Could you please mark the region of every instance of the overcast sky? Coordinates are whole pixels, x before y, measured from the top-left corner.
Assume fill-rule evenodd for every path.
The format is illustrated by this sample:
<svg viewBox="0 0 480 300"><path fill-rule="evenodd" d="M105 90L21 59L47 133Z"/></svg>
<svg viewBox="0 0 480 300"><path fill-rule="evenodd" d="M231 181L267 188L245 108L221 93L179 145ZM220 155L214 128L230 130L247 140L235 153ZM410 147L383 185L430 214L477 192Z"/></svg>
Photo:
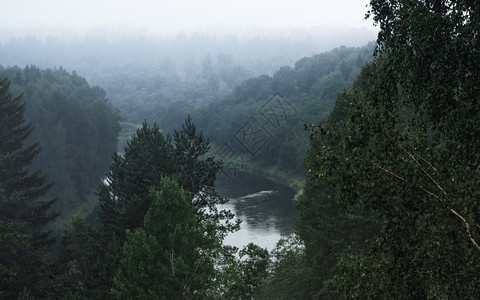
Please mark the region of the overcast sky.
<svg viewBox="0 0 480 300"><path fill-rule="evenodd" d="M200 29L212 26L219 26L249 27L254 26L278 28L283 27L315 27L319 26L348 27L362 27L373 28L372 21L363 20L367 7L368 0L297 0L291 1L273 0L125 0L1 0L0 19L0 28L3 32L20 28L46 29L61 28L83 30L87 28L102 26L133 25L142 26L150 32L168 32L176 33L182 30Z"/></svg>

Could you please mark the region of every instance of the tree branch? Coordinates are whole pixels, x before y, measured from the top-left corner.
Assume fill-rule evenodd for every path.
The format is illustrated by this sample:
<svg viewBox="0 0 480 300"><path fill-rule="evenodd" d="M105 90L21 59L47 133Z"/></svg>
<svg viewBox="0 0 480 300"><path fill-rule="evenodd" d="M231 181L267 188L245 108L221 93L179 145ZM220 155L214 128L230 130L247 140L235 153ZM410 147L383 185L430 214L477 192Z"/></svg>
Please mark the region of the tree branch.
<svg viewBox="0 0 480 300"><path fill-rule="evenodd" d="M406 153L409 158L412 159L421 170L440 190L444 195L448 195L447 194L440 184L427 172L419 162L417 158L399 143L394 139L379 126L375 122L366 112L364 113L373 121L380 132L405 153ZM436 199L441 203L454 215L461 220L465 227L466 234L474 246L480 251L480 246L473 237L471 231L469 222L459 213L451 207L441 198L433 192L426 189L422 187L418 187L423 191ZM359 157L367 162L376 168L404 182L407 182L407 180L393 172L377 164L366 159L358 154L353 154L358 157ZM418 155L417 156L421 159L427 163L430 167L436 171L436 168L424 158ZM478 224L469 216L469 218L476 226L480 228L480 225Z"/></svg>

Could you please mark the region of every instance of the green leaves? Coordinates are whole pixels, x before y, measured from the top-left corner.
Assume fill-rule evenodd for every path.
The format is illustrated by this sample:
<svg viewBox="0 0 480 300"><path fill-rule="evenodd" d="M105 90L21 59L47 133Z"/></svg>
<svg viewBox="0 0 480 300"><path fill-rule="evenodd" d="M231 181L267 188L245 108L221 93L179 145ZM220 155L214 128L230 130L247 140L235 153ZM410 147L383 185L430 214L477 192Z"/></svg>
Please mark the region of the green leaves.
<svg viewBox="0 0 480 300"><path fill-rule="evenodd" d="M461 1L372 1L370 13L380 27L376 61L364 68L352 89L339 97L333 111L320 130L311 134L311 148L306 163L312 173L306 184L314 191L305 190L305 194L310 197L309 206L300 206L302 231L311 223L311 232L324 232L326 227L322 221L312 222L306 217L313 214L308 211L329 203L319 195L325 184L338 202L340 214L355 209L370 213L381 227L365 250L354 248L344 255L337 266L335 279L344 297L363 298L379 297L394 298L410 297L457 298L476 297L475 286L480 285L477 276L463 277L468 273L473 275L480 266L480 251L478 247L480 213L478 199L479 176L478 172L480 144L474 136L480 136L478 124L480 94L477 87L480 73L469 66L480 61L479 50L466 37L478 36L478 25L472 22L477 9ZM319 242L299 230L305 241L306 249L322 249ZM329 220L318 212L319 220ZM311 185L315 180L319 181L318 187Z"/></svg>
<svg viewBox="0 0 480 300"><path fill-rule="evenodd" d="M239 258L229 257L228 261L222 267L220 273L216 276L219 283L219 289L215 297L218 299L249 299L266 297L260 294L262 289L265 288L265 282L269 277L270 255L267 249L262 248L257 245L250 243L239 251Z"/></svg>
<svg viewBox="0 0 480 300"><path fill-rule="evenodd" d="M116 143L119 130L119 115L105 98L105 92L98 87L91 87L86 80L75 73L66 72L63 68L52 70L43 70L31 65L24 68L14 67L0 68L0 77L8 77L12 80L11 89L16 94L22 93L24 116L27 121L30 134L25 140L25 145L32 145L38 155L31 157L31 170L42 170L47 177L49 182L56 182L47 193L48 198L58 198L53 206L55 210L63 212L54 227L63 227L69 221L74 211L78 211L80 206L83 210L88 210L87 199L101 180L102 174L107 170L112 152L116 150ZM36 142L40 142L42 149L39 153L39 145L33 146ZM25 151L23 159L28 159L29 155ZM8 121L6 117L0 121Z"/></svg>
<svg viewBox="0 0 480 300"><path fill-rule="evenodd" d="M204 227L199 227L195 216L185 193L174 180L162 178L158 187L150 189L150 195L153 199L150 207L144 219L144 227L133 232L127 230L127 239L122 251L123 256L121 260L115 282L117 296L121 298L156 299L169 299L181 297L188 298L205 296L212 283L214 273L214 265L210 253L219 247L219 241L215 233Z"/></svg>
<svg viewBox="0 0 480 300"><path fill-rule="evenodd" d="M222 241L225 234L238 228L238 223L231 222L234 216L231 212L218 209L217 204L223 203L227 200L219 196L214 187L215 177L222 164L208 156L209 143L197 129L189 117L180 131L175 131L173 143L169 135L164 136L157 125L150 126L145 122L128 143L123 156L116 154L105 180L97 191L101 205L99 217L102 224L101 237L96 248L102 248L102 243L111 246L111 253L101 254L99 259L89 254L90 263L94 270L89 274L91 279L100 278L101 288L109 290L113 284L113 276L117 269L121 270L116 279L117 292L124 297L132 297L137 294L141 297L165 297L169 299L183 295L188 298L195 294L204 295L215 288L211 286L215 270L212 263L224 252ZM94 285L88 287L95 294L99 288ZM119 266L117 257L123 257Z"/></svg>

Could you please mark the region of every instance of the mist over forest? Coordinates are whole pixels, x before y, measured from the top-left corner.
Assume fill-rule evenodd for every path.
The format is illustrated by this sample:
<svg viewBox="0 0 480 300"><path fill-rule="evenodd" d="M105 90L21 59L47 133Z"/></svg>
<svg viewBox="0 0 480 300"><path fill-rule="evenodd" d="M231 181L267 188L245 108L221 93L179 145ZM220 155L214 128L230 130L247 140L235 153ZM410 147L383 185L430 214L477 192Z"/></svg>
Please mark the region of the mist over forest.
<svg viewBox="0 0 480 300"><path fill-rule="evenodd" d="M395 4L372 0L362 14L374 23L376 30L332 22L326 8L316 12L332 25L292 26L316 19L312 12L278 2L277 12L268 5L251 11L252 26L194 25L206 16L207 6L165 6L155 14L144 4L130 7L122 2L108 15L100 10L109 3L98 3L98 12L77 6L78 14L51 14L47 8L55 0L47 0L44 7L30 2L25 10L41 11L59 26L30 26L41 19L34 14L24 27L0 23L0 299L476 299L480 284L479 128L480 108L479 4L474 1L399 1ZM129 24L141 10L144 22L172 17L168 12L179 11L186 29L176 30ZM76 19L85 13L111 21L125 16L125 25L95 25L81 29L60 24L62 19ZM222 10L235 8L212 5L210 18L225 20ZM279 22L274 26L254 25L264 19ZM332 3L330 12L339 11L338 3ZM352 12L342 7L345 17ZM233 13L232 24L240 20Z"/></svg>
<svg viewBox="0 0 480 300"><path fill-rule="evenodd" d="M37 36L27 34L11 38L0 44L0 63L4 66L17 66L21 67L33 65L39 68L64 69L69 72L74 71L87 80L89 84L98 86L106 91L107 97L114 107L118 109L122 118L122 136L127 138L133 133L135 126L146 120L159 123L170 132L190 113L220 97L225 97L238 85L247 79L261 75L272 75L282 67L292 67L299 59L327 51L339 46L360 47L375 39L375 32L367 29L346 28L279 29L265 28L231 28L213 27L204 32L181 33L174 35L149 35L140 29L126 34L118 28L101 27L93 29L76 38L68 38L68 33L63 32L62 37L46 36L37 31ZM119 150L123 149L125 139L121 140ZM179 112L178 106L184 106L183 112Z"/></svg>

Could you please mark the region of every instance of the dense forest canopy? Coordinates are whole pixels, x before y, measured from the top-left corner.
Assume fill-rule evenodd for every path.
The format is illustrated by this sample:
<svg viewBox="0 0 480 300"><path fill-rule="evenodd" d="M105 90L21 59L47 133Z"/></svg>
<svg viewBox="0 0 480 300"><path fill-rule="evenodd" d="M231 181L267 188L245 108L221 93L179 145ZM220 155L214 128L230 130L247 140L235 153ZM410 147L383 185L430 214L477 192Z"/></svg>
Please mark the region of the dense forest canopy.
<svg viewBox="0 0 480 300"><path fill-rule="evenodd" d="M221 299L472 299L478 296L480 277L479 133L480 101L479 1L451 0L371 0L368 14L380 28L377 43L360 48L342 47L306 58L261 76L234 57L202 55L199 68L179 73L175 58L162 58L161 77L148 72L113 72L110 78L122 78L115 97L124 120L124 142L119 152L115 152L120 117L100 87L91 87L84 78L60 68L43 70L35 67L0 67L0 298L68 298ZM296 202L299 213L294 236L280 241L271 253L252 243L240 249L223 244L226 235L240 229L233 213L218 206L229 201L218 194L214 182L231 166L287 181L307 173ZM51 225L68 204L86 202L88 197L98 204L98 226L93 226L80 214L62 233L51 232ZM100 75L106 75L99 56ZM301 125L309 132L300 134ZM299 166L305 154L304 169Z"/></svg>
<svg viewBox="0 0 480 300"><path fill-rule="evenodd" d="M61 62L64 56L67 64L80 70L85 69L82 64L96 66L83 71L94 81L106 89L110 101L118 110L122 118L118 150L122 151L127 141L144 120L157 123L163 132L173 132L189 114L193 116L199 126L212 141L216 150L228 142L249 118L256 117L273 139L253 157L239 144L233 145L237 154L241 156L241 164L237 163L235 167L252 171L265 170L264 174L271 176L295 188L300 188L303 174L303 159L306 152L308 136L303 129L304 122L314 122L325 117L333 105L337 94L350 87L363 65L372 59L373 45L356 48L343 47L295 61L299 57L323 47L321 39L303 38L255 38L242 40L233 36L221 38L199 35L185 36L168 39L155 39L151 38L116 40L89 39L69 42L58 40L58 47L53 47L59 55L51 56L45 47L53 41L30 39L31 47L42 50L30 55L15 52L13 45L21 42L13 40L4 44L5 60L19 61L38 60L47 65ZM273 126L260 115L260 108L278 91L297 113L294 117L281 124L280 128ZM81 48L89 45L97 50L89 52ZM265 65L269 62L274 63L267 69L258 68ZM103 52L106 59L99 59ZM113 48L123 50L114 52ZM185 49L197 49L192 52ZM136 63L129 63L133 58Z"/></svg>
<svg viewBox="0 0 480 300"><path fill-rule="evenodd" d="M230 166L255 172L259 172L277 179L298 189L301 179L295 181L293 178L303 178L303 162L308 142L308 136L304 129L305 122L311 123L328 115L338 94L350 87L364 64L372 59L373 44L359 48L340 47L324 53L298 60L293 67L284 66L271 76L263 75L249 79L235 87L232 93L199 109L192 115L200 126L215 144L217 153L222 153L222 148L229 147L236 161L227 161ZM258 127L262 130L257 138L268 140L256 147L240 135Z"/></svg>
<svg viewBox="0 0 480 300"><path fill-rule="evenodd" d="M99 219L100 229L91 227L80 219L74 220L74 227L62 234L61 244L55 245L55 252L62 253L43 265L45 272L54 272L55 284L41 293L41 286L32 286L27 291L36 295L54 295L57 288L94 298L100 295L128 295L141 283L128 279L140 275L132 272L132 265L148 263L147 257L139 257L136 252L155 256L163 252L147 254L145 239L159 239L160 235L151 231L134 231L143 226L150 207L167 186L180 184L172 190L182 189L183 201L191 202L189 221L205 226L198 234L186 227L183 231L188 237L209 245L201 256L187 252L178 257L178 263L184 262L184 255L192 255L190 264L196 265L198 258L202 260L209 275L192 288L206 295L232 297L241 294L250 299L266 277L270 257L267 251L251 244L235 256L236 250L222 245L221 242L226 233L238 228L238 224L228 222L234 217L229 211L217 211L216 204L225 202L214 190L213 183L221 165L212 158L201 159L210 147L189 118L177 133L174 127L180 117L187 115L191 106L180 105L174 101L169 113L162 112L162 102L151 102L152 107L156 108L159 124L173 134L173 143L167 133L162 139L161 127L135 124L134 138L127 142L120 155L114 154L109 173L104 174L116 145L120 116L106 98L106 93L99 87L92 87L75 72L69 73L64 68L43 70L32 65L22 69L18 67L1 68L2 75L11 78L11 89L14 94L22 94L22 99L27 105L25 116L36 127L28 141L41 141L43 149L32 163L30 169L40 168L55 184L48 194L57 198L54 208L59 212L62 223L54 223L53 228L58 229L76 213L86 217L100 200ZM296 118L292 118L283 128L275 128L275 137L266 149L274 149L283 144L280 152L261 152L248 160L287 172L283 180L292 174L297 176L302 173L300 166L305 149L297 146L306 142L301 115L314 118L327 115L337 93L350 86L363 64L371 59L372 45L361 48L338 48L333 51L300 60L292 67L283 67L271 76L267 75L252 78L232 89L231 94L196 105L193 116L216 144L215 150L231 137L217 134L218 124L210 121L230 119L233 123L220 124L225 132L233 132L235 123L256 115L265 99L278 96L294 107ZM166 175L174 180L153 192L152 188ZM172 94L183 94L170 80L165 86L172 89ZM143 114L134 105L129 105L128 112ZM206 63L204 74L212 74L212 64ZM155 93L155 85L147 86L144 93ZM286 127L295 128L292 134L282 134ZM216 282L211 288L205 289L208 279ZM187 263L184 276L193 276ZM207 234L212 240L202 242L200 237ZM6 224L6 230L16 230L14 224ZM83 280L74 279L77 271L81 272ZM179 253L189 248L185 245L174 251ZM64 265L59 270L53 266L61 261ZM221 266L219 270L208 269L213 264ZM174 236L166 239L182 243ZM124 274L115 277L117 269ZM221 158L217 151L212 151L214 155ZM91 191L97 186L95 197ZM138 74L130 73L133 78Z"/></svg>
<svg viewBox="0 0 480 300"><path fill-rule="evenodd" d="M298 59L329 50L342 44L350 46L361 46L374 39L375 34L369 30L355 29L321 28L317 30L269 30L263 33L260 28L249 34L181 34L171 37L140 35L122 36L115 32L99 32L72 39L49 37L42 38L31 36L17 37L5 40L0 45L0 64L7 66L23 66L33 64L41 68L64 68L70 71L75 71L85 77L90 84L101 86L106 91L113 106L119 109L122 120L122 132L118 150L123 150L126 140L145 119L159 124L164 129L172 132L188 114L215 99L229 95L235 86L252 77L264 74L272 75L283 66L293 66Z"/></svg>
<svg viewBox="0 0 480 300"><path fill-rule="evenodd" d="M56 199L44 199L46 192L52 187L52 183L47 183L46 178L40 170L29 171L29 166L34 158L40 151L40 145L36 143L25 144L25 141L34 129L31 123L25 124L24 114L26 107L21 100L21 96L11 96L9 79L0 79L0 242L0 297L11 297L17 295L18 291L36 281L43 285L46 280L41 278L41 272L38 267L42 264L42 255L44 250L53 244L54 238L45 227L56 218L56 213L49 210Z"/></svg>
<svg viewBox="0 0 480 300"><path fill-rule="evenodd" d="M479 14L478 1L371 1L371 15L380 28L375 61L364 67L352 90L344 93L340 96L327 120L314 129L311 135L311 144L306 164L310 174L305 185L305 192L299 201L300 217L297 232L305 244L306 258L316 277L316 292L323 297L364 298L470 298L478 296L480 259L479 234L480 211L478 197L478 140L479 94L478 83L480 54L478 50Z"/></svg>
<svg viewBox="0 0 480 300"><path fill-rule="evenodd" d="M42 170L49 181L55 183L48 195L58 199L55 204L56 208L64 212L74 213L82 208L87 210L92 209L91 205L85 206L88 198L99 183L109 164L111 155L116 149L117 137L120 130L118 113L107 100L105 91L99 87L91 86L75 72L70 73L63 69L50 69L42 70L35 66L28 66L24 68L13 67L5 68L0 66L0 78L10 78L11 82L10 89L13 94L17 95L21 94L26 105L25 118L27 122L31 122L34 128L26 143L41 142L42 151L36 156L31 165L32 170Z"/></svg>

